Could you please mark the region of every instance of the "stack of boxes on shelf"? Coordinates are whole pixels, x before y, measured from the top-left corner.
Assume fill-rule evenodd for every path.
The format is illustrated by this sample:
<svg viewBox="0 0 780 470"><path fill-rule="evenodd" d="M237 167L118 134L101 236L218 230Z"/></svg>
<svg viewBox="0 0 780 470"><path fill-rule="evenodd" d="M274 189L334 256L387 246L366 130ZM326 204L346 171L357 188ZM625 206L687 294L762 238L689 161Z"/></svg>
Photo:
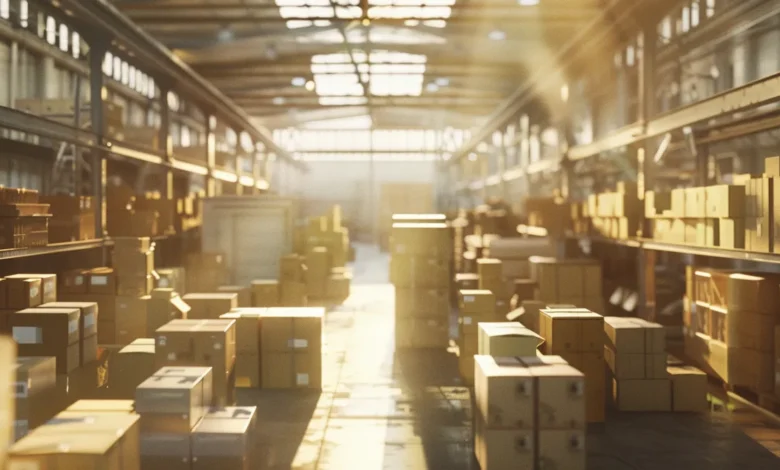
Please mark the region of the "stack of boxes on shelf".
<svg viewBox="0 0 780 470"><path fill-rule="evenodd" d="M50 208L49 204L40 203L38 191L34 190L10 188L0 188L0 249L40 247L48 245L48 226L50 215Z"/></svg>
<svg viewBox="0 0 780 470"><path fill-rule="evenodd" d="M524 213L528 215L528 225L536 227L544 227L552 235L562 235L569 227L569 206L558 195L547 198L525 198L524 203L525 209Z"/></svg>
<svg viewBox="0 0 780 470"><path fill-rule="evenodd" d="M460 290L458 296L459 318L458 317L459 331L458 339L459 367L461 377L468 383L472 383L474 379L474 356L479 352L479 322L492 322L497 320L495 295L490 290Z"/></svg>
<svg viewBox="0 0 780 470"><path fill-rule="evenodd" d="M218 406L227 406L234 402L234 389L236 349L236 324L234 320L226 319L212 319L208 320L174 320L155 331L155 345L156 367L208 367L212 369L213 391L213 405Z"/></svg>
<svg viewBox="0 0 780 470"><path fill-rule="evenodd" d="M496 301L496 306L495 313L499 318L503 318L509 311L509 302L511 293L509 293L503 277L503 269L501 260L490 258L482 258L477 260L478 288L481 290L486 290L490 291L494 294Z"/></svg>
<svg viewBox="0 0 780 470"><path fill-rule="evenodd" d="M261 359L261 381L263 388L278 389L301 388L320 389L322 384L322 333L324 312L323 308L314 307L310 308L269 308L261 317L260 355Z"/></svg>
<svg viewBox="0 0 780 470"><path fill-rule="evenodd" d="M597 260L585 259L571 259L561 260L552 258L530 257L532 279L537 283L539 299L549 304L564 304L587 308L596 312L603 312L602 272L601 266Z"/></svg>
<svg viewBox="0 0 780 470"><path fill-rule="evenodd" d="M55 243L95 239L95 211L92 205L92 198L88 196L79 196L55 195L53 196L41 196L41 202L50 205L52 216L49 221L48 234L49 243Z"/></svg>
<svg viewBox="0 0 780 470"><path fill-rule="evenodd" d="M156 233L150 233L149 236L162 235L167 235L176 233L175 227L176 223L177 201L172 199L163 198L159 192L149 192L142 196L137 196L133 206L136 213L147 219L153 218L156 213L157 227Z"/></svg>
<svg viewBox="0 0 780 470"><path fill-rule="evenodd" d="M509 468L509 461L513 468L558 468L570 470L584 470L586 458L585 443L585 384L581 373L556 356L527 357L499 357L476 355L475 401L477 409L475 415L475 454L482 469Z"/></svg>
<svg viewBox="0 0 780 470"><path fill-rule="evenodd" d="M596 234L610 238L623 239L636 237L641 227L643 219L643 206L638 194L636 183L624 182L618 182L616 192L607 192L588 196L587 213L593 216L592 222L593 230Z"/></svg>
<svg viewBox="0 0 780 470"><path fill-rule="evenodd" d="M600 216L596 213L591 211L597 208L598 204L598 198L597 196L582 202L570 203L570 211L572 222L572 233L576 235L589 235L594 232L594 219Z"/></svg>
<svg viewBox="0 0 780 470"><path fill-rule="evenodd" d="M583 308L545 308L540 311L539 322L539 334L545 340L542 349L543 354L560 356L572 366L581 371L584 375L586 386L585 390L586 418L588 423L602 423L605 419L606 392L605 387L604 330L604 320L602 316Z"/></svg>
<svg viewBox="0 0 780 470"><path fill-rule="evenodd" d="M392 227L390 273L390 280L395 286L395 332L396 348L446 348L449 343L450 290L452 279L451 267L452 245L450 228L444 223L395 223Z"/></svg>
<svg viewBox="0 0 780 470"><path fill-rule="evenodd" d="M126 184L120 183L108 185L106 189L106 227L109 234L113 237L152 237L159 234L158 230L159 214L155 211L135 210L137 197L134 189Z"/></svg>
<svg viewBox="0 0 780 470"><path fill-rule="evenodd" d="M780 347L777 336L780 329L780 318L777 313L780 306L779 278L771 274L746 274L720 271L713 269L699 269L689 268L687 272L686 297L684 316L684 338L686 355L705 371L732 386L746 388L760 396L780 395L780 387L776 380L776 373L779 369Z"/></svg>
<svg viewBox="0 0 780 470"><path fill-rule="evenodd" d="M307 270L303 257L297 254L290 254L282 257L280 261L279 286L279 302L281 306L288 307L302 307L306 306L308 301L306 280Z"/></svg>

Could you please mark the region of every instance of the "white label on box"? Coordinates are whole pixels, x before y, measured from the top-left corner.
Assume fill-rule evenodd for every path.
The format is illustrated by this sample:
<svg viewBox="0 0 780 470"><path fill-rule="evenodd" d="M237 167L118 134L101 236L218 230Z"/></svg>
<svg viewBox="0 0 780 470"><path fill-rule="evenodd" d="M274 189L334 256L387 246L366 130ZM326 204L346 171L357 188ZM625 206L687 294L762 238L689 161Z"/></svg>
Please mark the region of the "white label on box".
<svg viewBox="0 0 780 470"><path fill-rule="evenodd" d="M48 281L43 284L44 293L48 294L53 292L55 290L55 286L56 286L55 282L49 281Z"/></svg>
<svg viewBox="0 0 780 470"><path fill-rule="evenodd" d="M87 328L91 327L95 325L95 315L94 313L90 313L84 316L84 327Z"/></svg>
<svg viewBox="0 0 780 470"><path fill-rule="evenodd" d="M470 303L474 302L475 298L474 296L464 296L463 299L464 303Z"/></svg>
<svg viewBox="0 0 780 470"><path fill-rule="evenodd" d="M175 353L170 353L167 355L167 359L170 361L174 361L178 358L177 357Z"/></svg>
<svg viewBox="0 0 780 470"><path fill-rule="evenodd" d="M68 328L68 334L72 334L78 332L79 327L78 326L79 323L77 319L69 321Z"/></svg>
<svg viewBox="0 0 780 470"><path fill-rule="evenodd" d="M472 323L472 318L470 317L463 317L463 324L466 325L471 325Z"/></svg>
<svg viewBox="0 0 780 470"><path fill-rule="evenodd" d="M96 286L104 286L108 285L108 276L97 276L93 275L90 279L91 285Z"/></svg>
<svg viewBox="0 0 780 470"><path fill-rule="evenodd" d="M42 343L42 329L38 327L26 326L16 326L18 327L13 327L12 334L14 340L19 344L38 344Z"/></svg>
<svg viewBox="0 0 780 470"><path fill-rule="evenodd" d="M296 374L296 385L301 385L305 386L309 385L309 374L304 374L306 373L300 374Z"/></svg>
<svg viewBox="0 0 780 470"><path fill-rule="evenodd" d="M214 344L213 348L216 350L220 350L222 349L222 345L221 343L218 343Z"/></svg>
<svg viewBox="0 0 780 470"><path fill-rule="evenodd" d="M308 347L308 341L304 339L293 339L292 342L293 342L293 346L291 346L295 349L306 348Z"/></svg>
<svg viewBox="0 0 780 470"><path fill-rule="evenodd" d="M170 287L170 284L168 278L161 278L158 282L158 287L161 288L166 288Z"/></svg>
<svg viewBox="0 0 780 470"><path fill-rule="evenodd" d="M166 346L167 341L167 337L165 336L159 336L157 339L157 344L160 346Z"/></svg>
<svg viewBox="0 0 780 470"><path fill-rule="evenodd" d="M79 275L74 278L74 285L79 286L83 285L84 283L84 276Z"/></svg>
<svg viewBox="0 0 780 470"><path fill-rule="evenodd" d="M40 294L39 288L36 286L30 288L30 298L32 299L37 298Z"/></svg>

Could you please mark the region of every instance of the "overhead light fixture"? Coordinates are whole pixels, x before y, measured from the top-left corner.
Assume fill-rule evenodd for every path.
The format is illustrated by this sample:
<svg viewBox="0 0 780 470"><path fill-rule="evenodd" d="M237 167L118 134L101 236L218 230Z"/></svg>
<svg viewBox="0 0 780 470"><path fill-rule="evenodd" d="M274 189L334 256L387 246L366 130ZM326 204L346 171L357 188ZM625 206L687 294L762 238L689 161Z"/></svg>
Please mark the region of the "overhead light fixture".
<svg viewBox="0 0 780 470"><path fill-rule="evenodd" d="M414 19L404 20L404 25L408 27L412 27L419 26L420 22L419 20Z"/></svg>
<svg viewBox="0 0 780 470"><path fill-rule="evenodd" d="M361 23L362 23L362 25L366 27L369 26L371 22L369 18L364 18Z"/></svg>
<svg viewBox="0 0 780 470"><path fill-rule="evenodd" d="M505 39L507 34L503 31L499 30L492 30L488 35L489 39L496 41L501 41Z"/></svg>
<svg viewBox="0 0 780 470"><path fill-rule="evenodd" d="M305 86L307 82L307 80L303 77L294 77L291 81L291 85L298 87Z"/></svg>
<svg viewBox="0 0 780 470"><path fill-rule="evenodd" d="M314 91L314 90L316 86L314 81L313 81L310 80L305 83L305 89L309 91Z"/></svg>
<svg viewBox="0 0 780 470"><path fill-rule="evenodd" d="M517 0L518 5L523 6L534 6L539 5L540 1L541 0Z"/></svg>
<svg viewBox="0 0 780 470"><path fill-rule="evenodd" d="M443 77L439 77L441 78L437 78L435 82L439 87L445 87L449 86L450 81L448 80L450 79Z"/></svg>
<svg viewBox="0 0 780 470"><path fill-rule="evenodd" d="M438 91L439 90L439 86L438 84L434 82L431 82L426 85L426 90L429 92L434 93Z"/></svg>
<svg viewBox="0 0 780 470"><path fill-rule="evenodd" d="M470 153L468 156L468 160L471 161L476 161L477 159L477 155L474 153Z"/></svg>
<svg viewBox="0 0 780 470"><path fill-rule="evenodd" d="M277 106L282 105L285 103L285 99L282 97L275 97L272 99L272 103Z"/></svg>

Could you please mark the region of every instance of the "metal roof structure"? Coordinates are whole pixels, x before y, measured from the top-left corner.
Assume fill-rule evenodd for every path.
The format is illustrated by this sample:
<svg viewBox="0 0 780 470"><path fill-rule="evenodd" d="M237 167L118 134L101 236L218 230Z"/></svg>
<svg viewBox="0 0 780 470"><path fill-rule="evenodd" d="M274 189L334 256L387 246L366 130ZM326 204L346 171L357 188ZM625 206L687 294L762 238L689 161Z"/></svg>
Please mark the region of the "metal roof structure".
<svg viewBox="0 0 780 470"><path fill-rule="evenodd" d="M442 127L471 128L479 125L537 71L587 32L607 28L619 33L613 11L621 2L606 0L116 0L115 5L133 21L174 51L176 55L267 127L290 127L311 121L370 116L375 127ZM565 79L550 74L549 80L565 84Z"/></svg>

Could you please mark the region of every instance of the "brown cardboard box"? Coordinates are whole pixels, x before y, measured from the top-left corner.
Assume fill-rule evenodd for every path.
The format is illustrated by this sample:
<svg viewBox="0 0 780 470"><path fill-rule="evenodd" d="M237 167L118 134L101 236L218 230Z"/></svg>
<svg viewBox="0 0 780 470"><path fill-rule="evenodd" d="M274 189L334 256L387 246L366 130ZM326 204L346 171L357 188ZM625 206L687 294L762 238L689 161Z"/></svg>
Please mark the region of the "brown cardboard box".
<svg viewBox="0 0 780 470"><path fill-rule="evenodd" d="M89 279L88 292L92 294L96 294L115 295L117 291L116 277L113 269L104 267L90 270Z"/></svg>
<svg viewBox="0 0 780 470"><path fill-rule="evenodd" d="M604 317L604 324L607 341L610 348L622 354L645 354L645 332L641 325L633 319L629 317Z"/></svg>
<svg viewBox="0 0 780 470"><path fill-rule="evenodd" d="M761 313L770 315L774 315L780 306L778 300L778 280L769 275L763 277L739 273L728 274L726 297L728 311L732 311Z"/></svg>
<svg viewBox="0 0 780 470"><path fill-rule="evenodd" d="M120 277L144 277L149 276L154 269L154 251L128 251L115 249L113 253L113 262L115 273Z"/></svg>
<svg viewBox="0 0 780 470"><path fill-rule="evenodd" d="M190 306L191 310L188 313L188 318L193 319L218 319L222 314L227 313L238 307L238 294L234 293L193 293L182 296L183 301Z"/></svg>
<svg viewBox="0 0 780 470"><path fill-rule="evenodd" d="M274 280L254 280L251 285L252 291L252 306L257 307L278 307L280 298L278 281Z"/></svg>
<svg viewBox="0 0 780 470"><path fill-rule="evenodd" d="M236 353L236 339L235 320L173 320L156 331L155 337L157 366L191 366L212 367L214 380L214 401L219 406L225 406L231 386L229 379L234 369Z"/></svg>
<svg viewBox="0 0 780 470"><path fill-rule="evenodd" d="M239 308L227 313L221 315L219 319L228 319L236 321L236 348L237 354L259 354L261 325L261 319L268 309L264 308Z"/></svg>
<svg viewBox="0 0 780 470"><path fill-rule="evenodd" d="M476 412L484 421L486 428L515 428L533 430L535 426L534 411L538 390L534 385L534 376L531 369L527 368L519 358L502 358L477 354L474 358L475 366L474 383Z"/></svg>
<svg viewBox="0 0 780 470"><path fill-rule="evenodd" d="M142 416L141 422L144 433L159 433L188 434L205 414L210 404L206 401L207 395L204 388L209 386L211 371L201 367L185 367L178 375L156 375L149 378L137 387L135 395L135 404L136 412Z"/></svg>
<svg viewBox="0 0 780 470"><path fill-rule="evenodd" d="M500 259L486 258L477 259L477 269L480 280L499 280L503 278L503 273L502 262Z"/></svg>
<svg viewBox="0 0 780 470"><path fill-rule="evenodd" d="M91 343L85 342L86 339L97 335L98 313L98 304L94 302L52 302L41 305L40 308L65 308L67 309L76 308L80 310L79 332L81 340L80 357L80 365L84 365L93 361L97 360L97 351L93 348L89 347Z"/></svg>
<svg viewBox="0 0 780 470"><path fill-rule="evenodd" d="M745 202L745 186L741 185L715 185L706 188L706 212L704 216L711 218L740 218L744 216Z"/></svg>
<svg viewBox="0 0 780 470"><path fill-rule="evenodd" d="M4 283L7 290L7 294L6 301L8 308L17 309L21 309L35 307L42 303L42 291L40 279L22 278L6 278Z"/></svg>
<svg viewBox="0 0 780 470"><path fill-rule="evenodd" d="M80 366L80 346L79 323L81 313L79 309L54 309L30 308L22 310L11 316L10 322L13 338L17 342L19 354L26 356L56 356L58 374L67 374Z"/></svg>
<svg viewBox="0 0 780 470"><path fill-rule="evenodd" d="M719 246L724 248L735 249L742 249L746 248L745 243L745 219L741 218L735 218L731 219L723 218L719 220Z"/></svg>
<svg viewBox="0 0 780 470"><path fill-rule="evenodd" d="M538 434L538 452L537 461L541 468L556 468L570 470L585 470L586 466L586 457L587 453L585 448L586 434L584 430L540 430Z"/></svg>
<svg viewBox="0 0 780 470"><path fill-rule="evenodd" d="M233 469L247 469L252 468L256 462L252 462L252 456L255 445L256 431L256 412L255 407L231 407L226 410L207 414L195 428L191 434L193 457L193 463L192 470L209 470L214 468Z"/></svg>
<svg viewBox="0 0 780 470"><path fill-rule="evenodd" d="M477 459L481 468L486 470L506 468L507 465L512 465L516 468L534 468L535 458L534 452L535 444L535 433L530 429L491 429L486 426L483 419L478 415L475 419L475 439L474 446Z"/></svg>
<svg viewBox="0 0 780 470"><path fill-rule="evenodd" d="M573 309L566 311L551 309L541 309L540 314L540 335L546 340L542 351L552 355L570 352L602 352L604 344L604 321L602 316L583 309Z"/></svg>
<svg viewBox="0 0 780 470"><path fill-rule="evenodd" d="M117 295L124 296L135 296L148 295L153 289L157 278L156 273L153 272L153 274L148 276L117 276L116 280L117 290Z"/></svg>
<svg viewBox="0 0 780 470"><path fill-rule="evenodd" d="M192 470L191 461L192 448L190 434L143 433L141 436L141 456L142 468L145 470Z"/></svg>
<svg viewBox="0 0 780 470"><path fill-rule="evenodd" d="M219 293L233 293L237 295L237 307L241 307L245 308L253 306L252 295L252 288L249 286L221 286L217 289Z"/></svg>
<svg viewBox="0 0 780 470"><path fill-rule="evenodd" d="M466 335L460 337L458 341L458 360L460 376L467 384L473 384L475 376L475 362L474 358L478 351L477 338L473 335Z"/></svg>
<svg viewBox="0 0 780 470"><path fill-rule="evenodd" d="M280 284L280 305L284 307L306 307L307 303L307 289L306 284L302 282L285 281Z"/></svg>
<svg viewBox="0 0 780 470"><path fill-rule="evenodd" d="M671 411L671 387L669 378L662 379L613 379L613 397L618 410L623 411Z"/></svg>
<svg viewBox="0 0 780 470"><path fill-rule="evenodd" d="M67 271L60 276L61 282L59 288L60 293L75 294L86 294L88 290L89 276L89 270L76 269L74 270Z"/></svg>
<svg viewBox="0 0 780 470"><path fill-rule="evenodd" d="M709 405L707 401L708 383L706 374L696 368L689 366L670 366L667 370L671 382L672 392L672 411L679 412L705 412L709 409Z"/></svg>
<svg viewBox="0 0 780 470"><path fill-rule="evenodd" d="M263 352L269 351L284 352L299 351L303 352L316 351L321 351L322 339L322 325L324 314L324 309L319 307L309 308L269 308L262 314L261 323L261 336L260 343Z"/></svg>
<svg viewBox="0 0 780 470"><path fill-rule="evenodd" d="M538 416L537 429L584 429L587 418L586 412L587 404L585 377L583 373L563 361L560 357L552 356L522 357L523 362L534 378L536 395L538 400Z"/></svg>
<svg viewBox="0 0 780 470"><path fill-rule="evenodd" d="M130 399L123 400L121 399L81 399L66 408L65 412L96 413L110 413L135 414L134 400Z"/></svg>
<svg viewBox="0 0 780 470"><path fill-rule="evenodd" d="M495 315L496 301L495 295L491 292L486 290L461 290L459 293L459 309L461 316L472 316L491 317Z"/></svg>
<svg viewBox="0 0 780 470"><path fill-rule="evenodd" d="M392 223L392 233L391 254L423 255L446 259L450 259L453 254L451 229L445 223Z"/></svg>
<svg viewBox="0 0 780 470"><path fill-rule="evenodd" d="M283 282L287 281L294 282L303 283L305 278L305 267L304 260L300 255L294 254L290 254L282 257L280 261L280 274L279 279Z"/></svg>
<svg viewBox="0 0 780 470"><path fill-rule="evenodd" d="M157 288L152 291L147 307L147 336L152 337L157 329L171 321L177 319L187 319L191 307L175 292L169 288Z"/></svg>
<svg viewBox="0 0 780 470"><path fill-rule="evenodd" d="M341 302L345 301L350 295L350 290L352 278L351 273L333 273L329 276L326 288L326 294L328 298Z"/></svg>
<svg viewBox="0 0 780 470"><path fill-rule="evenodd" d="M480 322L478 325L478 341L477 354L500 357L518 356L522 357L535 355L538 347L544 342L543 338L537 334L523 326L514 322Z"/></svg>
<svg viewBox="0 0 780 470"><path fill-rule="evenodd" d="M390 265L390 279L392 283L398 287L446 287L450 285L451 279L451 272L449 260L432 256L397 254L391 258Z"/></svg>
<svg viewBox="0 0 780 470"><path fill-rule="evenodd" d="M41 303L55 302L57 299L57 278L56 274L14 274L16 275L7 276L6 279L40 279L41 285Z"/></svg>
<svg viewBox="0 0 780 470"><path fill-rule="evenodd" d="M135 340L110 357L108 367L110 396L123 399L132 399L135 395L135 389L143 382L157 371L156 364L154 339L141 338Z"/></svg>
<svg viewBox="0 0 780 470"><path fill-rule="evenodd" d="M443 288L439 289L433 288L428 289L422 288L408 288L396 287L395 292L395 307L396 317L424 317L441 315L442 316L448 316L450 312L450 293L449 289Z"/></svg>
<svg viewBox="0 0 780 470"><path fill-rule="evenodd" d="M659 379L668 377L666 369L667 359L666 353L656 353L654 354L649 354L645 355L645 371L644 378L653 379Z"/></svg>
<svg viewBox="0 0 780 470"><path fill-rule="evenodd" d="M416 318L397 318L395 324L395 344L397 349L416 348L445 348L449 346L449 321L446 317L436 316L438 317Z"/></svg>
<svg viewBox="0 0 780 470"><path fill-rule="evenodd" d="M321 389L322 369L321 353L309 352L288 352L262 351L261 356L261 383L263 388L276 389L302 388L311 389Z"/></svg>
<svg viewBox="0 0 780 470"><path fill-rule="evenodd" d="M664 327L659 324L655 323L639 318L635 318L634 321L638 323L643 329L645 333L645 354L658 354L666 352L666 336Z"/></svg>
<svg viewBox="0 0 780 470"><path fill-rule="evenodd" d="M11 368L15 367L15 381L11 384L14 388L8 387L8 392L15 389L15 399L14 406L9 409L10 415L4 423L10 426L15 421L16 440L26 435L28 431L37 427L49 420L58 410L59 398L57 394L57 382L56 361L55 357L18 357ZM3 403L8 404L8 393L3 398Z"/></svg>
<svg viewBox="0 0 780 470"><path fill-rule="evenodd" d="M611 346L607 345L604 351L604 357L607 365L615 378L620 379L640 379L645 378L646 370L646 355L642 353L617 353Z"/></svg>
<svg viewBox="0 0 780 470"><path fill-rule="evenodd" d="M149 237L112 237L115 252L147 252L153 249L153 243Z"/></svg>
<svg viewBox="0 0 780 470"><path fill-rule="evenodd" d="M257 353L239 352L236 357L235 374L235 386L239 388L261 388L262 383L261 376L261 361L259 352Z"/></svg>

